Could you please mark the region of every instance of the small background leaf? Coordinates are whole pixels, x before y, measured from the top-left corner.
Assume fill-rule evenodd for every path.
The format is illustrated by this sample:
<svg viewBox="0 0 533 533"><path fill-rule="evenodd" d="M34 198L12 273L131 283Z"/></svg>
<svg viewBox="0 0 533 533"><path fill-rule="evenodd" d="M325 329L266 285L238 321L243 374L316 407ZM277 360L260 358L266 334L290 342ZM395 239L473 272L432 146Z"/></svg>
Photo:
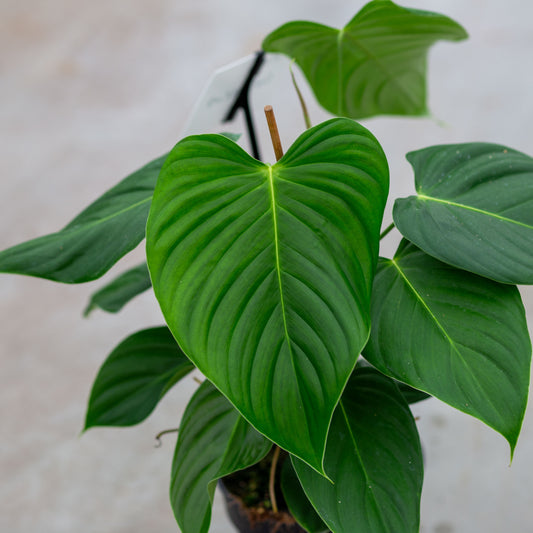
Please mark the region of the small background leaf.
<svg viewBox="0 0 533 533"><path fill-rule="evenodd" d="M199 388L188 404L182 420L172 467L170 494L172 507L182 533L204 533L208 532L211 516L211 507L217 479L258 463L270 450L272 443L257 432L243 419L235 409L210 382L205 381Z"/></svg>
<svg viewBox="0 0 533 533"><path fill-rule="evenodd" d="M93 294L87 307L84 312L84 316L88 316L94 308L99 308L110 313L117 313L133 298L151 287L151 281L146 263L143 263L125 272L103 287Z"/></svg>
<svg viewBox="0 0 533 533"><path fill-rule="evenodd" d="M430 395L424 392L409 386L401 382L397 382L400 391L406 400L408 404L416 403L422 401L431 397Z"/></svg>
<svg viewBox="0 0 533 533"><path fill-rule="evenodd" d="M408 404L416 403L423 400L430 398L431 396L424 392L414 388L400 381L394 380L400 391L404 397ZM358 361L356 368L365 368L372 367L365 359L361 357Z"/></svg>
<svg viewBox="0 0 533 533"><path fill-rule="evenodd" d="M138 245L145 236L145 228L151 200L157 177L165 159L166 155L151 162L127 177L84 210L61 231L24 242L0 252L0 272L29 275L66 283L79 283L93 280L103 275L122 257Z"/></svg>
<svg viewBox="0 0 533 533"><path fill-rule="evenodd" d="M92 388L86 417L85 430L95 426L129 426L141 422L151 413L165 393L178 381L195 368L189 359L183 354L167 327L159 327L140 331L132 335L119 344L108 357L99 371Z"/></svg>
<svg viewBox="0 0 533 533"><path fill-rule="evenodd" d="M320 104L331 113L352 118L362 118L380 114L421 115L427 114L426 99L426 61L428 49L438 40L461 40L467 37L465 30L448 17L435 13L401 7L388 0L375 0L370 2L341 30L315 23L299 21L285 24L267 36L262 45L265 51L282 53L294 59L304 72Z"/></svg>
<svg viewBox="0 0 533 533"><path fill-rule="evenodd" d="M281 474L281 487L285 501L291 514L302 527L310 533L327 533L329 529L317 513L310 502L302 488L291 461L289 457L283 463Z"/></svg>
<svg viewBox="0 0 533 533"><path fill-rule="evenodd" d="M374 284L372 311L372 333L363 355L369 362L387 375L427 392L454 407L481 420L501 433L514 449L519 434L527 400L531 354L531 345L520 295L516 287L501 284L450 266L429 256L407 241L403 240L393 260L381 258Z"/></svg>
<svg viewBox="0 0 533 533"><path fill-rule="evenodd" d="M293 458L295 470L310 501L333 533L353 533L357 531L368 533L418 533L420 500L423 477L422 453L414 419L405 400L394 382L375 370L367 367L356 369L348 384L333 418L326 448L325 469L333 483L316 473L301 461Z"/></svg>
<svg viewBox="0 0 533 533"><path fill-rule="evenodd" d="M407 158L414 168L417 196L396 200L393 213L394 222L402 234L430 255L455 266L501 282L515 284L533 284L533 158L504 146L485 143L469 143L450 145L436 146L407 154Z"/></svg>

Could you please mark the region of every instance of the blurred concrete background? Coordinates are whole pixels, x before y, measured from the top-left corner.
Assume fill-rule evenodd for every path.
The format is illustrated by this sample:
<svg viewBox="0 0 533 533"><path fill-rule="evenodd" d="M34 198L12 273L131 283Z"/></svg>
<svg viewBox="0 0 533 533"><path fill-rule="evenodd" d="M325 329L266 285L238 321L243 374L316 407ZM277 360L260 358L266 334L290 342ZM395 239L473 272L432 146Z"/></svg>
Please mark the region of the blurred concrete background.
<svg viewBox="0 0 533 533"><path fill-rule="evenodd" d="M82 2L78 0L0 0L0 248L59 229L91 201L131 171L169 149L179 138L195 100L214 69L257 50L264 35L285 21L303 18L342 27L362 5L363 1L274 0L259 2L240 0L177 0ZM103 279L83 286L65 286L30 278L4 275L0 276L0 531L14 533L129 533L177 531L166 494L175 436L165 436L162 448L154 449L154 435L162 429L176 427L195 383L188 379L171 392L145 424L129 429L94 429L79 437L92 380L108 352L129 333L163 322L151 292L139 297L117 316L96 312L86 321L80 316L90 293L112 276L141 259L141 248ZM496 141L533 155L532 101L533 4L517 0L412 0L406 5L442 12L461 22L470 33L470 40L460 44L440 43L430 52L429 101L436 120L386 118L364 121L384 145L392 171L391 198L413 192L411 171L403 156L407 151L442 142ZM481 424L433 399L415 408L426 457L426 474L422 506L423 533L533 532L533 414L528 413L511 468L505 440ZM274 104L286 146L303 128L294 93L288 84L283 92L255 105ZM211 532L219 533L231 531L217 499ZM533 291L523 290L532 327ZM313 107L312 116L315 123L326 115ZM393 237L385 242L386 253L394 247ZM263 128L260 110L255 120Z"/></svg>

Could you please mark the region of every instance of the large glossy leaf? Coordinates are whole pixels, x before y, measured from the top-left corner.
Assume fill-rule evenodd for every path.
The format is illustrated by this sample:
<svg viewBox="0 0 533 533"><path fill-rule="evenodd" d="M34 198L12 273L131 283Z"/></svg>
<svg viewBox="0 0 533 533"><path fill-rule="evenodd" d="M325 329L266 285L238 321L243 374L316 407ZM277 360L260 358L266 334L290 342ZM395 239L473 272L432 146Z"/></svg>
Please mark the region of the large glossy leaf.
<svg viewBox="0 0 533 533"><path fill-rule="evenodd" d="M161 156L127 177L84 210L61 231L31 240L12 247L0 252L0 272L29 275L66 283L78 283L90 281L101 276L122 257L138 245L145 236L145 228L151 200L157 177L166 156Z"/></svg>
<svg viewBox="0 0 533 533"><path fill-rule="evenodd" d="M151 287L151 281L146 263L143 263L125 272L97 291L92 295L89 303L84 312L85 317L89 315L93 309L99 308L110 313L117 313L133 298Z"/></svg>
<svg viewBox="0 0 533 533"><path fill-rule="evenodd" d="M130 426L143 421L153 410L159 401L170 388L194 368L189 359L182 353L167 327L159 327L140 331L130 336L118 345L107 358L99 371L92 388L86 418L85 429L95 426Z"/></svg>
<svg viewBox="0 0 533 533"><path fill-rule="evenodd" d="M514 449L521 426L527 399L531 354L531 348L524 310L518 290L513 286L501 284L443 263L429 256L413 245L404 240L393 259L381 259L374 285L372 309L372 334L364 352L365 357L381 371L416 388L425 391L456 408L481 420L501 433Z"/></svg>
<svg viewBox="0 0 533 533"><path fill-rule="evenodd" d="M248 467L258 462L267 454L272 444L249 425L219 391L210 382L205 381L191 399L182 419L172 467L170 497L173 510L182 533L207 533L211 517L211 507L217 479Z"/></svg>
<svg viewBox="0 0 533 533"><path fill-rule="evenodd" d="M333 483L316 473L301 461L293 457L293 463L304 490L315 508L333 533L353 533L359 531L367 533L418 533L420 500L423 478L422 454L415 421L403 396L394 382L372 368L358 368L350 380L333 418L326 448L325 468Z"/></svg>
<svg viewBox="0 0 533 533"><path fill-rule="evenodd" d="M470 143L453 145L436 146L410 153L407 157L414 169L417 195L396 201L393 214L395 223L402 234L432 256L453 265L504 283L519 284L533 284L533 158L504 146L484 143Z"/></svg>
<svg viewBox="0 0 533 533"><path fill-rule="evenodd" d="M267 36L263 43L263 49L268 52L280 52L294 58L305 74L320 104L327 110L336 115L360 118L381 114L420 115L427 114L426 97L426 64L428 48L438 40L460 40L467 37L465 30L457 23L445 16L434 13L401 7L388 0L374 0L366 5L345 27L340 30L319 24L302 21L285 24Z"/></svg>
<svg viewBox="0 0 533 533"><path fill-rule="evenodd" d="M348 119L333 119L305 132L276 164L271 166L255 160L232 142L218 135L188 137L176 145L166 162L156 188L147 229L147 256L154 289L168 324L186 354L260 432L320 470L331 415L369 333L369 302L377 252L379 229L388 186L388 172L385 157L375 138L363 127Z"/></svg>

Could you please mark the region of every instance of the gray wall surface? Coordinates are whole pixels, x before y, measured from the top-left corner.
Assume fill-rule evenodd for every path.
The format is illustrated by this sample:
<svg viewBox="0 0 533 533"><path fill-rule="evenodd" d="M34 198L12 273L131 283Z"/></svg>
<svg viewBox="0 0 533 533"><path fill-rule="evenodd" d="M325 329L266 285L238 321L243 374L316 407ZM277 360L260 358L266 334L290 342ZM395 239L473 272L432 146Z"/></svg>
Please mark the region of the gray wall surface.
<svg viewBox="0 0 533 533"><path fill-rule="evenodd" d="M257 1L176 0L83 2L79 0L1 0L0 11L0 248L60 229L84 207L129 172L168 150L178 141L197 96L215 69L255 51L268 31L289 20L306 19L340 27L363 5L362 1L283 0ZM162 448L154 448L154 437L160 430L175 427L196 384L188 378L167 396L147 422L129 429L94 429L80 437L90 385L106 355L120 340L138 329L163 323L152 293L143 294L115 317L97 311L86 320L80 316L90 293L114 275L143 258L141 248L102 280L81 286L66 286L21 276L0 275L0 531L14 533L129 533L178 531L168 501L169 474L175 436L164 437ZM391 199L414 192L412 174L403 154L432 144L471 141L495 141L533 155L533 67L533 3L516 0L412 0L406 5L445 13L463 24L471 38L463 43L438 43L430 54L429 101L434 119L377 118L363 122L383 144L391 165ZM533 531L533 414L529 410L511 468L505 439L478 422L432 399L415 407L426 460L421 529L424 533L492 533ZM265 104L274 104L286 147L304 128L291 87L267 101L257 102L257 125L266 130L260 111ZM231 531L217 498L211 532L219 533ZM530 322L533 327L533 290L523 289ZM327 115L312 105L311 115L315 123ZM387 253L396 243L385 241ZM391 220L389 205L384 223Z"/></svg>

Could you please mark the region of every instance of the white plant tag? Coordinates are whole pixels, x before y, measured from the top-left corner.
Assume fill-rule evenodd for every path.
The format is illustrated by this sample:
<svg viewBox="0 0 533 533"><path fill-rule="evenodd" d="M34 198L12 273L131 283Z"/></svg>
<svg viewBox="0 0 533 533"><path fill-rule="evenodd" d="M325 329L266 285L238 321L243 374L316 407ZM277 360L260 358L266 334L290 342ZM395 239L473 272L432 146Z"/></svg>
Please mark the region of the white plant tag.
<svg viewBox="0 0 533 533"><path fill-rule="evenodd" d="M216 70L208 82L194 106L183 133L184 136L206 133L217 133L228 132L242 134L241 143L249 150L252 136L257 140L258 144L262 145L263 131L259 134L254 131L250 132L250 125L246 119L246 112L244 108L237 109L232 118L228 121L228 116L248 80L250 84L246 102L250 104L249 112L252 125L257 124L261 125L265 117L257 115L264 105L271 102L257 102L256 95L274 95L283 91L285 95L290 82L288 66L290 62L284 57L277 54L265 54L260 65L256 65L258 54L252 54ZM252 108L252 104L258 104L258 109ZM251 76L255 64L257 71Z"/></svg>

